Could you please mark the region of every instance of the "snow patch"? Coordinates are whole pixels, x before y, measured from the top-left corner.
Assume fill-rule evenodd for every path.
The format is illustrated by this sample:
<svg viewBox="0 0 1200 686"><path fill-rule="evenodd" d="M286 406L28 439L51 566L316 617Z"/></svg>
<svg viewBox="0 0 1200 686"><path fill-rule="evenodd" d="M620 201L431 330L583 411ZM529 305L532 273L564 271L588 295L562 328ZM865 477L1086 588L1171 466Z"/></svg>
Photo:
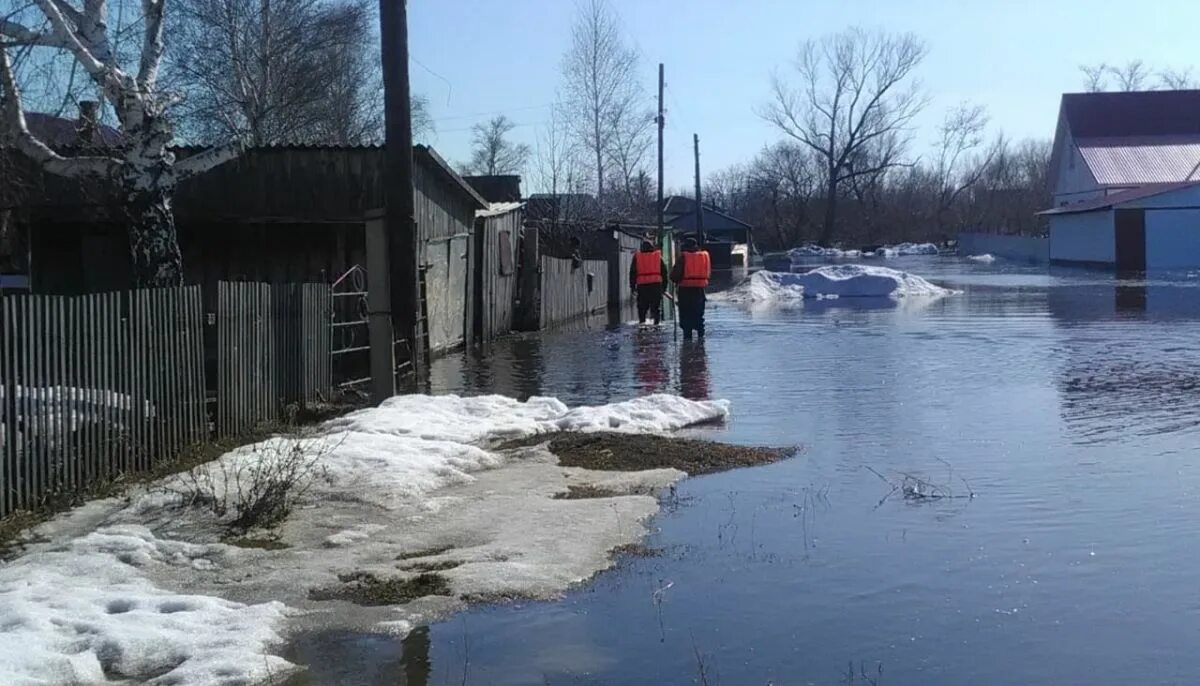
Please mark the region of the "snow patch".
<svg viewBox="0 0 1200 686"><path fill-rule="evenodd" d="M220 554L214 547L158 539L144 526L107 527L53 549L22 557L0 569L0 683L101 683L127 679L150 683L225 684L233 677L253 682L288 673L293 666L281 658L269 655L271 647L283 641L276 631L288 613L279 602L247 605L209 596L174 593L159 588L144 577L143 568L153 565L183 566L203 570L217 565L209 556Z"/></svg>
<svg viewBox="0 0 1200 686"><path fill-rule="evenodd" d="M993 263L996 259L993 255L989 254L983 254L979 255L972 255L967 257L967 259L975 262L987 264Z"/></svg>
<svg viewBox="0 0 1200 686"><path fill-rule="evenodd" d="M736 302L769 302L796 301L802 298L887 297L944 296L954 292L929 282L919 276L884 267L849 264L824 266L802 273L757 272L740 285L723 293L713 295L714 299Z"/></svg>
<svg viewBox="0 0 1200 686"><path fill-rule="evenodd" d="M876 256L883 257L911 256L922 255L939 255L939 248L934 243L910 243L906 242L892 246L885 246L876 250Z"/></svg>

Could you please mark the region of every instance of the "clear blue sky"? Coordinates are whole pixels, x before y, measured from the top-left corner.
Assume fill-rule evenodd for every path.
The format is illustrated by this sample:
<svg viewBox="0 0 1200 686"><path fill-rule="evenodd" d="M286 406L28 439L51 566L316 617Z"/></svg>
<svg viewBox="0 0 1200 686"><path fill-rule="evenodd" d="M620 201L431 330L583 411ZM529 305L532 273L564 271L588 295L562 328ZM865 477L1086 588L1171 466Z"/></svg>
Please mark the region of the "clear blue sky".
<svg viewBox="0 0 1200 686"><path fill-rule="evenodd" d="M1198 66L1195 28L1200 25L1200 3L1193 0L1150 0L1140 4L1103 0L848 0L837 2L791 0L612 0L631 42L640 52L647 96L655 94L657 63L665 62L667 79L666 187L690 186L692 132L701 135L703 169L710 171L747 160L780 135L754 113L767 98L771 69L787 67L800 41L856 25L917 33L929 43L929 55L917 74L933 101L918 123L918 146L926 145L946 108L964 99L988 106L994 128L1014 137L1052 137L1060 93L1081 90L1080 64L1142 59L1153 68ZM532 145L558 88L560 59L567 46L576 5L570 0L409 0L412 89L429 97L438 130L433 146L455 163L468 157L471 125L500 112L519 124L513 136Z"/></svg>

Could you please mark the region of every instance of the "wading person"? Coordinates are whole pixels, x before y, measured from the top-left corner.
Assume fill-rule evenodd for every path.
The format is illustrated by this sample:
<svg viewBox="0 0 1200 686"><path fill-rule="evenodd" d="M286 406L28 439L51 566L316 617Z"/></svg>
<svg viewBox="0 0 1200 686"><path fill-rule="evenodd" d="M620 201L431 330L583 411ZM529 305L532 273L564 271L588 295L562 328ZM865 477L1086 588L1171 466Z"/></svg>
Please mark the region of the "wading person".
<svg viewBox="0 0 1200 686"><path fill-rule="evenodd" d="M670 276L672 282L677 285L676 296L679 323L684 333L684 340L691 339L694 331L701 339L705 334L704 313L706 301L705 291L711 276L711 260L708 252L700 247L694 238L689 237L685 242L678 261L672 268Z"/></svg>
<svg viewBox="0 0 1200 686"><path fill-rule="evenodd" d="M667 278L667 269L662 259L662 253L648 239L643 241L631 264L629 276L630 284L636 295L639 324L645 324L649 312L655 325L659 324L661 317L661 308L662 290Z"/></svg>

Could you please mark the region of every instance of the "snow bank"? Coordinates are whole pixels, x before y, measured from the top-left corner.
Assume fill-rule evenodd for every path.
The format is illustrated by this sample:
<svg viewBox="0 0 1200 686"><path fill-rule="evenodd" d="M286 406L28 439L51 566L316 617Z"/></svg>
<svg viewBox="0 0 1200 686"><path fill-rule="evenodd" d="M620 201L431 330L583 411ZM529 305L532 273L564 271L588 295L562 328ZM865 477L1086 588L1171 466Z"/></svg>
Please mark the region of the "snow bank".
<svg viewBox="0 0 1200 686"><path fill-rule="evenodd" d="M104 528L61 546L26 556L0 568L0 683L86 684L130 680L140 683L177 684L253 683L287 673L292 666L281 658L269 655L269 648L283 642L276 630L288 613L280 602L247 605L209 596L173 593L156 587L143 576L142 568L157 564L204 569L212 567L219 548L158 539L143 526Z"/></svg>
<svg viewBox="0 0 1200 686"><path fill-rule="evenodd" d="M825 266L803 273L757 272L740 285L723 293L714 294L714 299L736 302L767 302L794 301L803 298L943 296L953 292L933 284L918 276L884 267L850 264Z"/></svg>
<svg viewBox="0 0 1200 686"><path fill-rule="evenodd" d="M989 264L995 262L996 258L990 254L984 254L980 255L972 255L967 257L967 259L976 262L980 263Z"/></svg>
<svg viewBox="0 0 1200 686"><path fill-rule="evenodd" d="M789 256L794 263L809 258L822 258L851 259L858 258L862 256L861 250L854 249L846 250L835 248L826 248L816 245L811 244L792 249L789 253Z"/></svg>
<svg viewBox="0 0 1200 686"><path fill-rule="evenodd" d="M852 264L824 266L802 274L792 274L793 282L803 288L805 296L812 298L835 297L880 297L943 296L952 292L933 284L918 276L885 267Z"/></svg>
<svg viewBox="0 0 1200 686"><path fill-rule="evenodd" d="M883 257L911 256L920 255L939 255L939 249L935 244L929 243L910 243L906 242L892 246L886 246L876 250L876 256Z"/></svg>
<svg viewBox="0 0 1200 686"><path fill-rule="evenodd" d="M295 607L337 612L308 598L309 588L338 583L339 572L366 570L383 575L398 574L397 553L415 545L422 549L453 547L458 567L445 571L455 595L434 600L452 608L464 594L511 593L548 597L610 565L608 550L644 536L643 520L659 508L649 490L683 476L670 470L611 476L561 468L554 456L541 449L499 452L490 447L497 441L557 431L663 432L727 416L726 401L695 402L665 394L601 406L569 408L554 398L534 398L525 403L502 397L404 396L324 424L320 435L307 438L278 437L232 451L204 467L215 485L299 449L320 456L321 477L278 532L287 547L277 551L245 550L216 542L222 530L195 510L173 509L182 477L167 478L124 504L108 500L107 509L70 538L71 512L38 529L53 542L32 544L25 555L0 567L0 684L148 683L153 684L256 684L289 674L296 667L272 654ZM383 615L398 628L429 618L418 610L376 609L349 606L346 622L378 623ZM595 477L631 493L611 499L561 500L553 496ZM221 595L264 602L232 602ZM99 501L80 509L99 511Z"/></svg>

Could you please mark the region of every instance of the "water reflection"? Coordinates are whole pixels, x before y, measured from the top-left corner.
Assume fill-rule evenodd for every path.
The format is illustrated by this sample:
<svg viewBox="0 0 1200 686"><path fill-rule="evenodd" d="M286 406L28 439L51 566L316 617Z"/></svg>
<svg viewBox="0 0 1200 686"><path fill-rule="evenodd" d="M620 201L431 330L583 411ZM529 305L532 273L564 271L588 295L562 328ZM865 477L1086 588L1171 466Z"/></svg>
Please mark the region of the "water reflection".
<svg viewBox="0 0 1200 686"><path fill-rule="evenodd" d="M711 382L709 377L708 358L704 339L682 342L679 353L679 394L686 398L693 400L708 400L711 395Z"/></svg>
<svg viewBox="0 0 1200 686"><path fill-rule="evenodd" d="M639 391L645 395L666 391L670 380L670 376L665 357L666 352L664 341L657 328L639 328L633 335L633 347L635 358L635 372Z"/></svg>

